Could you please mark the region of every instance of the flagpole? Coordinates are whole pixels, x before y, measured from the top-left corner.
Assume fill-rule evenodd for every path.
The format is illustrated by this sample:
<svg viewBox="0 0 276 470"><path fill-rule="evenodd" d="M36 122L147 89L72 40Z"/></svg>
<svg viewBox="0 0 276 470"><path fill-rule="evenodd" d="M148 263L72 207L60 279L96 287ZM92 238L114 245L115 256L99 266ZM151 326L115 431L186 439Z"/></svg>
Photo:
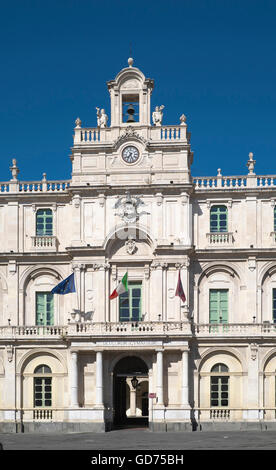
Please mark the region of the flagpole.
<svg viewBox="0 0 276 470"><path fill-rule="evenodd" d="M80 304L79 295L80 281L79 283L80 268L78 267L74 267L75 279L76 288L77 304L77 308L79 315L80 313Z"/></svg>

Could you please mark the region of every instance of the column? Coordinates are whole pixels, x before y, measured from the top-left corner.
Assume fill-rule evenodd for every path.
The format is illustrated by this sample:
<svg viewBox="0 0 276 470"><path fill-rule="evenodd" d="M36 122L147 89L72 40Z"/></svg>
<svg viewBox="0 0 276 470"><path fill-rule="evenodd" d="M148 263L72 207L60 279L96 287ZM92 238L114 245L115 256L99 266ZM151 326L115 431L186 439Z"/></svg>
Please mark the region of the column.
<svg viewBox="0 0 276 470"><path fill-rule="evenodd" d="M131 378L128 378L127 381L128 387L129 385L130 393L130 416L136 416L136 389L134 389L131 383Z"/></svg>
<svg viewBox="0 0 276 470"><path fill-rule="evenodd" d="M161 263L163 272L162 273L162 288L163 286L162 293L162 297L163 301L162 308L162 319L163 321L167 321L167 275L168 263Z"/></svg>
<svg viewBox="0 0 276 470"><path fill-rule="evenodd" d="M247 387L247 391L245 394L244 407L248 411L245 413L244 411L244 418L248 420L257 421L260 419L259 410L260 403L259 402L259 381L258 352L259 348L256 343L252 343L248 345L248 368Z"/></svg>
<svg viewBox="0 0 276 470"><path fill-rule="evenodd" d="M157 350L157 384L156 388L157 392L157 404L158 406L162 406L164 405L163 400L163 350Z"/></svg>
<svg viewBox="0 0 276 470"><path fill-rule="evenodd" d="M189 407L189 398L188 394L189 390L188 385L188 374L189 370L188 365L189 353L188 349L186 349L182 351L182 375L181 396L181 403L182 407Z"/></svg>
<svg viewBox="0 0 276 470"><path fill-rule="evenodd" d="M104 265L105 269L105 321L110 322L110 304L109 295L111 294L110 285L110 265L109 263L105 263Z"/></svg>
<svg viewBox="0 0 276 470"><path fill-rule="evenodd" d="M5 376L4 380L3 397L3 404L5 405L5 409L3 414L4 420L15 423L16 419L16 410L15 412L16 404L16 378L17 380L16 371L16 365L15 348L13 344L9 344L5 346L4 358Z"/></svg>
<svg viewBox="0 0 276 470"><path fill-rule="evenodd" d="M103 355L102 351L97 351L96 354L96 405L102 407L103 405Z"/></svg>
<svg viewBox="0 0 276 470"><path fill-rule="evenodd" d="M71 352L71 406L73 407L77 407L79 406L78 399L78 355L76 351Z"/></svg>

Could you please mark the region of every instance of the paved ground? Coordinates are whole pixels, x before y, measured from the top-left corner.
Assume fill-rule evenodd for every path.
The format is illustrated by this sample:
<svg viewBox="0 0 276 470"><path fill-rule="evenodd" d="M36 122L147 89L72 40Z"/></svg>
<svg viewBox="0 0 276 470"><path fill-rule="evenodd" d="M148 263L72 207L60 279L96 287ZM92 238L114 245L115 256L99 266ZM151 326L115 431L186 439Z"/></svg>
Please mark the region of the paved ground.
<svg viewBox="0 0 276 470"><path fill-rule="evenodd" d="M276 431L265 431L261 432L255 431L229 432L224 431L220 432L208 432L166 433L155 433L151 432L146 429L124 429L98 434L93 433L47 434L0 434L0 440L5 450L94 450L134 450L136 451L143 450L210 450L214 449L219 450L233 449L248 450L276 450Z"/></svg>

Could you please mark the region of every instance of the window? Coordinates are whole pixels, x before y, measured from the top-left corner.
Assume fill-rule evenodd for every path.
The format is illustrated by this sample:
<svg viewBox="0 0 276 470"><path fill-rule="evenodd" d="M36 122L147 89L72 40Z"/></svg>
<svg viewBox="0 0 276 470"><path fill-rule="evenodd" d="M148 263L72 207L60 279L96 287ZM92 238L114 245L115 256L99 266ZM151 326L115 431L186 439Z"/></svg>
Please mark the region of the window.
<svg viewBox="0 0 276 470"><path fill-rule="evenodd" d="M48 375L51 374L51 369L46 365L41 365L36 368L34 372L37 376L34 379L34 407L48 407L52 406L52 377Z"/></svg>
<svg viewBox="0 0 276 470"><path fill-rule="evenodd" d="M228 323L228 289L210 289L209 294L209 321L211 324L224 323Z"/></svg>
<svg viewBox="0 0 276 470"><path fill-rule="evenodd" d="M273 288L272 291L272 311L273 323L276 323L276 288Z"/></svg>
<svg viewBox="0 0 276 470"><path fill-rule="evenodd" d="M53 234L53 219L52 210L50 209L39 209L36 214L36 235L39 236L52 236Z"/></svg>
<svg viewBox="0 0 276 470"><path fill-rule="evenodd" d="M53 325L54 323L54 298L52 293L48 292L36 292L36 325Z"/></svg>
<svg viewBox="0 0 276 470"><path fill-rule="evenodd" d="M210 217L210 232L226 232L228 231L227 216L228 214L227 207L222 205L211 206Z"/></svg>
<svg viewBox="0 0 276 470"><path fill-rule="evenodd" d="M217 407L228 406L229 400L229 370L227 366L223 364L219 363L212 367L211 372L211 386L210 401L211 407Z"/></svg>
<svg viewBox="0 0 276 470"><path fill-rule="evenodd" d="M276 207L274 207L274 232L276 232Z"/></svg>
<svg viewBox="0 0 276 470"><path fill-rule="evenodd" d="M128 291L120 295L119 300L119 321L141 321L141 303L142 283L135 282L128 282Z"/></svg>

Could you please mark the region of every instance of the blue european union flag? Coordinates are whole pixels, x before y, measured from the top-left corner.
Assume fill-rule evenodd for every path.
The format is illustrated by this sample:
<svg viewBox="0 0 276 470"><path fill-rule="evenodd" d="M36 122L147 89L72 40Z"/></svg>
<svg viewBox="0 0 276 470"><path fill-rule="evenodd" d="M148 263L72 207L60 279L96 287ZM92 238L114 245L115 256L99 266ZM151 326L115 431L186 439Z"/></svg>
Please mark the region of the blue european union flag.
<svg viewBox="0 0 276 470"><path fill-rule="evenodd" d="M62 281L51 290L51 293L56 294L60 294L62 295L73 292L76 292L74 278L74 273L71 274L71 275Z"/></svg>

